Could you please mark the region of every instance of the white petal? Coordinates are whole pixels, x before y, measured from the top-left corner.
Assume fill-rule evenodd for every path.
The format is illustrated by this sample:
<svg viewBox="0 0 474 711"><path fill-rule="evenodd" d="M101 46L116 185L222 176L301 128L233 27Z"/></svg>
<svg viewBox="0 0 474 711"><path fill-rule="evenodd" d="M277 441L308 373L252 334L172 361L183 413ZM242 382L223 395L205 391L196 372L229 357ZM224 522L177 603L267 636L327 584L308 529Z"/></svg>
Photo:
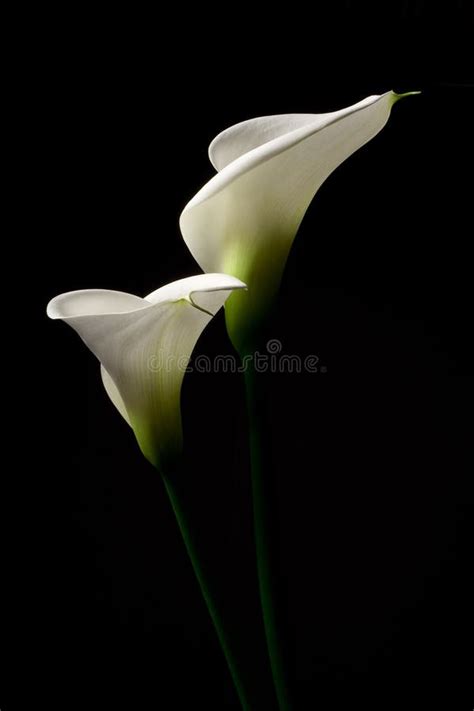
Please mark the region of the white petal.
<svg viewBox="0 0 474 711"><path fill-rule="evenodd" d="M133 310L147 306L146 302L142 298L127 293L109 290L97 289L89 289L63 293L50 301L47 307L47 315L53 319L62 319L84 315L100 314L105 313L121 313Z"/></svg>
<svg viewBox="0 0 474 711"><path fill-rule="evenodd" d="M225 130L213 139L209 147L209 158L214 167L219 171L242 155L257 147L297 129L310 125L315 126L318 121L322 124L327 116L332 114L288 114L260 117L239 123Z"/></svg>
<svg viewBox="0 0 474 711"><path fill-rule="evenodd" d="M166 469L181 449L180 390L188 360L199 336L212 317L200 305L196 308L192 301L193 292L198 297L201 291L212 293L214 307L222 305L232 289L245 286L232 276L210 274L189 280L183 280L151 294L148 300L117 292L95 291L69 292L53 299L46 312L53 318L61 318L74 328L102 364L104 385L115 406L132 426L145 456L161 469ZM103 306L111 311L99 311Z"/></svg>
<svg viewBox="0 0 474 711"><path fill-rule="evenodd" d="M266 117L238 124L219 135L210 146L210 158L220 171L205 185L186 206L180 218L180 226L188 247L203 270L230 273L247 283L249 294L234 294L225 308L229 332L236 346L236 334L230 331L249 328L254 314L260 315L266 311L278 287L291 244L306 210L318 188L336 167L379 132L388 120L391 108L398 97L392 91L380 96L371 96L341 111L319 115L294 115ZM229 317L234 322L230 328Z"/></svg>
<svg viewBox="0 0 474 711"><path fill-rule="evenodd" d="M129 425L132 426L125 405L118 389L111 377L101 364L100 369L103 384L106 391L113 404L114 404L119 412Z"/></svg>
<svg viewBox="0 0 474 711"><path fill-rule="evenodd" d="M229 142L224 135L218 137L215 152L226 157L217 163L226 166L204 186L186 206L181 216L180 223L185 241L202 268L207 271L224 271L227 248L237 239L252 248L256 240L264 241L267 251L272 248L272 242L285 236L287 241L291 241L310 201L321 184L338 165L380 131L388 119L395 96L390 92L379 97L371 97L342 111L326 114L323 121L316 115L313 122L307 123L298 128L293 128L293 114L289 120L289 130L283 133L281 121L278 126L277 137L263 143L261 134L257 130L253 136L255 147L245 153L246 146L239 143L239 131L228 130ZM230 163L226 162L227 150L238 157Z"/></svg>
<svg viewBox="0 0 474 711"><path fill-rule="evenodd" d="M145 299L152 303L161 303L167 301L177 301L180 299L190 299L195 304L211 311L214 315L224 303L227 296L225 292L236 289L243 289L247 287L243 282L236 278L226 274L214 273L207 273L194 276L179 280L158 289L146 296Z"/></svg>

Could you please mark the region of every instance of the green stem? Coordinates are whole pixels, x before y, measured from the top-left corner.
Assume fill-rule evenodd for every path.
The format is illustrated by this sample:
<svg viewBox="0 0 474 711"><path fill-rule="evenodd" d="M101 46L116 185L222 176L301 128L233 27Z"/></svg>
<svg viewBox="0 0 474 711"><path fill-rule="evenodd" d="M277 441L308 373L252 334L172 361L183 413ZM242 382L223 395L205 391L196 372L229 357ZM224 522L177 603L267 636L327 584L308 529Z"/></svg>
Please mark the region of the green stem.
<svg viewBox="0 0 474 711"><path fill-rule="evenodd" d="M274 484L270 456L271 433L268 428L265 412L265 395L259 384L259 380L252 363L247 362L245 370L245 379L249 422L255 540L260 596L268 651L275 689L280 711L287 711L291 709L287 680L287 670L284 658L283 647L278 619L279 615L276 595L277 587L276 583L277 579L275 560L276 553L272 533L273 524L272 509L272 500L274 493Z"/></svg>
<svg viewBox="0 0 474 711"><path fill-rule="evenodd" d="M246 711L251 711L252 707L249 698L249 693L242 679L241 673L230 640L230 635L226 629L223 620L211 591L210 585L199 556L191 530L191 523L184 506L175 477L163 475L163 480L186 548L204 599L215 629L242 707Z"/></svg>

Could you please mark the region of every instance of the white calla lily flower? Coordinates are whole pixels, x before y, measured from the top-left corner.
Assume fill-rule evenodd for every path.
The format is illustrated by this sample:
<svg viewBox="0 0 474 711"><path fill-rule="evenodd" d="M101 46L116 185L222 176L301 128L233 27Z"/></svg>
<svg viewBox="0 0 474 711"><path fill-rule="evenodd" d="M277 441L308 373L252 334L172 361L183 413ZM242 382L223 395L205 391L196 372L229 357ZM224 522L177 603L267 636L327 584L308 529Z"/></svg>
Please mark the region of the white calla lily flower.
<svg viewBox="0 0 474 711"><path fill-rule="evenodd" d="M122 292L103 290L82 290L61 294L50 301L46 311L50 318L63 320L75 330L100 361L104 386L113 403L133 429L143 454L163 473L172 466L182 447L182 432L180 406L180 391L188 360L200 335L213 316L223 305L232 290L246 288L237 278L223 274L210 273L179 280L156 290L144 298Z"/></svg>
<svg viewBox="0 0 474 711"><path fill-rule="evenodd" d="M233 343L242 352L252 345L253 332L267 311L279 286L289 251L304 214L318 189L335 168L378 133L388 120L392 106L401 96L391 91L379 96L371 96L345 109L326 114L293 114L262 117L242 122L224 131L215 138L209 149L210 160L218 172L185 207L180 219L182 234L191 252L204 271L218 271L235 275L247 284L248 291L232 295L225 307L227 327Z"/></svg>

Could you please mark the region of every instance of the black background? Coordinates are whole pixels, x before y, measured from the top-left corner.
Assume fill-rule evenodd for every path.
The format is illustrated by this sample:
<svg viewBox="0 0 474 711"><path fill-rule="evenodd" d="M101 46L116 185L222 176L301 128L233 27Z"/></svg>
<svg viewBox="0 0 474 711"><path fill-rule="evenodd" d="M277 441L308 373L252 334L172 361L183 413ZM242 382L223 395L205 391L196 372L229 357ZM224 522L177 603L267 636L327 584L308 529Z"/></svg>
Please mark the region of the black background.
<svg viewBox="0 0 474 711"><path fill-rule="evenodd" d="M282 341L285 353L317 354L326 373L274 376L270 406L274 425L274 459L280 511L281 586L286 603L290 668L298 709L375 708L473 708L472 652L472 383L472 74L468 48L473 36L471 4L399 3L395 8L338 2L329 11L318 6L264 7L265 23L250 4L208 12L176 8L178 19L126 12L29 16L17 44L18 62L25 65L17 85L19 138L12 141L23 194L15 224L19 253L12 272L24 316L17 330L27 337L17 349L18 380L26 385L13 407L13 464L5 464L7 555L2 711L31 708L238 709L238 704L159 477L141 456L131 433L103 393L96 362L71 329L45 318L46 301L64 290L99 287L144 294L168 282L199 271L180 236L177 219L186 202L213 173L206 154L208 142L226 126L259 114L334 111L373 93L422 89L422 95L397 104L386 129L330 176L311 205L290 256L272 335ZM222 581L222 598L248 642L257 680L266 688L254 569L243 383L238 375L193 373L185 378L183 406L191 489L201 538ZM231 353L221 314L202 336L195 353Z"/></svg>

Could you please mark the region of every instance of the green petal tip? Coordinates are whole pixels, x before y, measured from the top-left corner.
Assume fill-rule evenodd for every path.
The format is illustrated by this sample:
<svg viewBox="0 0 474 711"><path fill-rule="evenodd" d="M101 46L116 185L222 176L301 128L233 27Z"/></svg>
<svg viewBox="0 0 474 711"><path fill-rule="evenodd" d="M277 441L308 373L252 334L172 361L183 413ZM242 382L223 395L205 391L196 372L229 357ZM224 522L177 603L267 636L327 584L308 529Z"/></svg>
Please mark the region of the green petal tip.
<svg viewBox="0 0 474 711"><path fill-rule="evenodd" d="M412 91L399 94L400 93L392 92L393 97L393 104L394 104L399 101L399 100L409 96L417 95L421 94L421 91L417 90L416 91Z"/></svg>

